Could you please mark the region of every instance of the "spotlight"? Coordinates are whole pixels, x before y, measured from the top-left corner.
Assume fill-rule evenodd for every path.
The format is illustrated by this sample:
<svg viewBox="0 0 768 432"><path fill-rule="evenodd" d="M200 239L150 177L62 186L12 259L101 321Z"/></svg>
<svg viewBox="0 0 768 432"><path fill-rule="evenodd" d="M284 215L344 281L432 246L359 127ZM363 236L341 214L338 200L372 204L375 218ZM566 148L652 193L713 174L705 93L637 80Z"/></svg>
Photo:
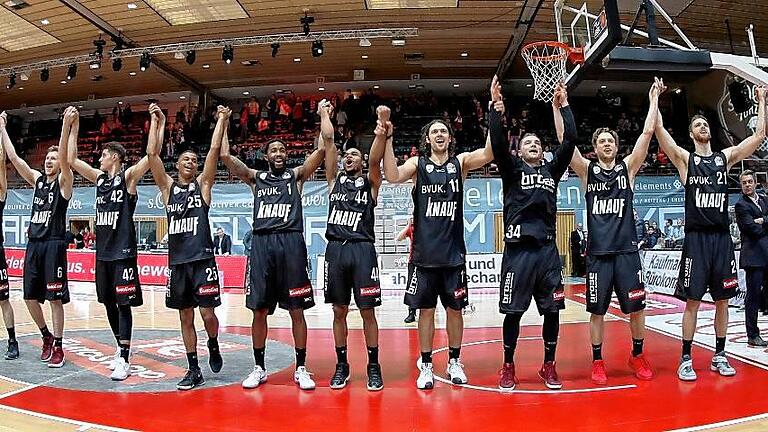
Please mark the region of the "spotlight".
<svg viewBox="0 0 768 432"><path fill-rule="evenodd" d="M14 72L9 75L9 82L7 85L7 89L12 89L16 84L16 73Z"/></svg>
<svg viewBox="0 0 768 432"><path fill-rule="evenodd" d="M230 45L226 45L223 49L222 56L222 60L228 64L230 64L233 60L234 56L233 47Z"/></svg>
<svg viewBox="0 0 768 432"><path fill-rule="evenodd" d="M77 73L77 65L75 64L71 64L68 68L66 78L67 76L67 80L71 80L75 78Z"/></svg>
<svg viewBox="0 0 768 432"><path fill-rule="evenodd" d="M98 57L102 57L103 56L104 46L106 45L106 41L102 40L100 35L99 40L95 40L94 39L93 44L96 48L94 54L94 55Z"/></svg>
<svg viewBox="0 0 768 432"><path fill-rule="evenodd" d="M369 47L372 45L369 39L365 38L361 38L359 41L359 46L362 47Z"/></svg>
<svg viewBox="0 0 768 432"><path fill-rule="evenodd" d="M46 82L49 78L49 69L45 68L46 69L42 69L40 73L40 79L42 82Z"/></svg>
<svg viewBox="0 0 768 432"><path fill-rule="evenodd" d="M307 12L305 12L305 16L301 18L300 17L300 22L302 25L302 29L305 36L308 36L310 32L310 24L314 23L315 20L313 16L309 16Z"/></svg>
<svg viewBox="0 0 768 432"><path fill-rule="evenodd" d="M280 47L280 44L276 42L275 42L271 44L271 48L272 50L271 55L274 59L277 55Z"/></svg>
<svg viewBox="0 0 768 432"><path fill-rule="evenodd" d="M101 61L100 58L96 60L92 60L89 64L89 69L93 70L100 69L101 65Z"/></svg>
<svg viewBox="0 0 768 432"><path fill-rule="evenodd" d="M186 54L186 62L188 65L192 65L195 63L196 59L196 51L194 50L188 50Z"/></svg>
<svg viewBox="0 0 768 432"><path fill-rule="evenodd" d="M122 67L122 59L118 57L119 58L114 58L112 64L112 70L116 72L120 71Z"/></svg>
<svg viewBox="0 0 768 432"><path fill-rule="evenodd" d="M139 64L140 68L142 72L147 70L150 66L151 58L149 53L145 51L141 56Z"/></svg>
<svg viewBox="0 0 768 432"><path fill-rule="evenodd" d="M312 44L312 49L311 49L313 58L314 57L319 57L323 55L324 51L323 44L321 40L315 40Z"/></svg>

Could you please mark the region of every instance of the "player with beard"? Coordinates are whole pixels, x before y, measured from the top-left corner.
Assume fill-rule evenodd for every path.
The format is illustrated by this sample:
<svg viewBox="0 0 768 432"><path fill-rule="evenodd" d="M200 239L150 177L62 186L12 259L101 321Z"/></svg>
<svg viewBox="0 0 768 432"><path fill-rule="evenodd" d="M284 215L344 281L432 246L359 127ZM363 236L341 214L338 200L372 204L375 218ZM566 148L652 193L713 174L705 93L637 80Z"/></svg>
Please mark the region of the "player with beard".
<svg viewBox="0 0 768 432"><path fill-rule="evenodd" d="M551 162L545 161L540 140L534 133L526 134L519 143L519 156L511 156L499 113L491 110L490 123L490 132L495 160L502 179L504 198L504 236L505 246L502 263L499 310L505 316L503 325L504 363L500 372L499 387L504 390L512 390L518 382L515 372L514 355L520 330L520 320L534 298L539 313L543 318L544 363L538 373L549 389L558 389L562 387L556 369L555 358L559 327L559 311L565 307L562 279L562 266L555 241L558 184L567 169L575 148L576 126L568 101L565 87L561 85L556 88L552 103L555 111L562 115L564 123L563 143L555 151ZM501 100L501 88L493 88L493 100Z"/></svg>
<svg viewBox="0 0 768 432"><path fill-rule="evenodd" d="M103 147L98 169L77 158L78 151L76 143L69 147L67 156L72 168L96 186L96 288L98 301L104 305L109 323L118 346L115 358L108 367L114 370L110 378L119 382L130 376L130 346L133 324L131 308L140 306L144 303L138 277L136 233L133 218L138 199L137 184L150 167L147 155L140 159L134 166L123 169L127 150L118 142L107 142ZM151 114L160 110L154 103L149 108L151 120L148 140L150 145L163 142L164 124L158 124L159 117Z"/></svg>
<svg viewBox="0 0 768 432"><path fill-rule="evenodd" d="M466 275L466 249L464 239L463 198L463 183L469 171L480 168L492 160L493 156L489 137L484 148L454 155L455 144L452 130L445 120L433 120L422 129L420 146L422 155L409 158L403 165L397 166L391 137L393 128L391 122L386 122L387 137L384 158L384 177L391 183L403 183L410 180L414 182L412 193L414 203L413 224L414 228L412 246L414 270L409 276L404 302L410 307L420 309L418 324L419 342L421 355L419 376L416 383L418 389L431 389L434 385L432 354L435 325L434 318L438 297L446 310L446 328L449 344L449 360L447 371L453 384L466 384L467 380L460 358L463 330L462 308L469 304L468 299ZM497 77L493 77L492 89L498 86Z"/></svg>
<svg viewBox="0 0 768 432"><path fill-rule="evenodd" d="M31 316L41 333L43 341L42 346L41 361L48 362L48 367L62 367L64 363L64 353L62 347L62 341L64 326L64 314L63 305L70 301L67 279L67 265L66 244L64 237L67 227L67 207L72 195L73 174L66 156L68 146L75 144L79 130L78 113L74 107L68 107L64 112L62 130L59 145L49 148L45 158L44 173L30 168L26 161L18 156L10 140L4 135L3 144L5 152L21 177L34 187L32 214L28 231L28 241L25 254L24 271L24 298ZM53 334L48 330L41 306L47 299L50 304L53 326Z"/></svg>
<svg viewBox="0 0 768 432"><path fill-rule="evenodd" d="M168 223L168 257L170 274L166 291L166 307L179 310L182 337L184 342L188 364L188 370L184 377L177 385L178 390L189 390L204 383L197 356L197 336L194 323L195 307L199 307L208 337L209 364L213 373L218 373L223 365L218 343L219 322L214 308L221 304L217 264L214 257L209 218L211 191L215 181L216 171L223 136L226 132L231 111L220 105L217 110L217 121L202 173L198 175L197 155L189 149L179 155L177 163L178 177L175 181L166 172L159 154L161 143L157 140L150 140L146 149L152 175L162 194L166 208ZM160 108L154 105L150 111L157 126L164 124L165 117Z"/></svg>
<svg viewBox="0 0 768 432"><path fill-rule="evenodd" d="M608 382L602 355L604 329L604 317L611 302L612 292L616 293L622 312L629 315L629 322L632 338L632 352L628 362L638 379L651 380L654 374L643 352L643 345L645 329L645 292L637 239L633 217L633 191L635 178L645 160L658 117L658 97L665 89L663 81L656 79L649 92L649 108L642 133L638 138L631 154L617 162L619 138L616 132L608 128L599 128L592 134L592 142L598 161L593 162L583 157L577 147L569 164L581 179L587 205L587 226L590 233L587 250L587 310L590 314L590 334L593 357L591 377L595 384L604 385ZM563 122L559 110L554 109L558 137L563 136Z"/></svg>
<svg viewBox="0 0 768 432"><path fill-rule="evenodd" d="M753 134L737 145L718 151L712 151L710 128L705 116L695 115L689 123L689 135L695 147L694 154L679 147L664 126L661 114L656 124L656 135L662 149L676 167L685 189L685 233L675 296L687 302L682 322L682 354L678 370L679 379L685 381L695 381L697 376L693 366L691 349L696 330L698 309L704 295L708 290L715 303L715 352L709 368L723 376L732 376L736 374L725 355L725 344L728 325L728 300L737 294L738 282L734 248L729 229L728 200L728 173L731 167L753 154L766 137L766 88L757 86L755 93L758 104L757 126Z"/></svg>
<svg viewBox="0 0 768 432"><path fill-rule="evenodd" d="M286 168L287 148L282 140L270 140L264 146L269 167L269 171L259 171L249 168L238 158L230 154L228 142L225 138L222 148L221 158L230 171L250 187L254 196L253 233L246 277L246 305L253 313L252 336L255 364L253 370L242 383L243 388L254 388L267 381L265 362L265 346L268 329L267 317L272 314L277 306L288 311L291 318L295 348L296 366L293 379L302 390L315 389L315 383L306 367L306 353L307 331L304 310L314 306L313 290L309 277L309 266L306 246L303 235L302 187L324 160L325 147L320 144L301 166L291 169ZM322 100L318 105L322 134L317 143L332 139L332 125L328 135L329 113L329 102Z"/></svg>
<svg viewBox="0 0 768 432"><path fill-rule="evenodd" d="M9 300L10 292L7 273L7 267L4 248L2 245L3 241L3 233L0 231L0 307L8 334L8 339L7 350L3 357L7 360L13 360L19 358L19 345L16 339L15 330L14 310ZM3 211L5 207L7 192L7 180L4 149L6 140L10 145L10 139L6 130L7 120L7 114L3 111L0 115L0 226L2 226Z"/></svg>
<svg viewBox="0 0 768 432"><path fill-rule="evenodd" d="M347 357L347 316L352 295L361 314L368 355L367 373L368 377L367 389L375 392L384 388L378 356L378 326L374 308L381 305L381 296L377 256L374 244L375 238L374 229L375 221L374 212L382 179L380 164L387 134L385 123L389 117L389 108L378 107L379 124L375 130L375 138L371 149L368 175L363 175L363 159L361 151L355 147L346 148L343 158L343 172L339 172L337 161L338 151L332 139L324 139L326 176L329 191L329 212L326 235L328 242L325 257L325 302L333 305L334 316L333 329L337 362L335 373L330 381L330 387L335 390L345 387L351 376ZM329 121L320 124L327 129L321 136L333 136L333 125ZM323 118L331 115L330 110Z"/></svg>

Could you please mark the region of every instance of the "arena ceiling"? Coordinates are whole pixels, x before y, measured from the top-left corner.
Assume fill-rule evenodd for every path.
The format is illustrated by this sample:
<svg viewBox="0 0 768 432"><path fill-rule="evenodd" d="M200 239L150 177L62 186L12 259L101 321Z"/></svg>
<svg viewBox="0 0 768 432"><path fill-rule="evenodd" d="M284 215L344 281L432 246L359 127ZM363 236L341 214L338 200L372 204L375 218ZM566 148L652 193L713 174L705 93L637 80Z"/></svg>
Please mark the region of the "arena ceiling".
<svg viewBox="0 0 768 432"><path fill-rule="evenodd" d="M108 35L111 28L137 47L200 40L301 32L299 20L306 10L316 20L311 26L312 32L335 30L404 27L418 27L418 37L408 38L406 46L393 46L388 39L371 39L371 47L361 47L358 40L326 41L324 56L312 58L309 43L285 43L273 59L269 45L236 48L232 64L223 64L221 49L198 51L196 61L192 66L170 54L157 56L159 63L140 73L137 57L126 58L121 71L113 72L108 61L96 72L81 64L76 79L66 80L66 67L51 69L48 82L41 82L38 72L32 73L27 81L18 80L14 89L6 90L7 77L1 77L0 106L8 108L74 101L139 94L238 87L311 83L321 76L328 82L352 82L354 69L365 69L365 81L407 80L417 73L424 79L491 77L504 57L516 52L513 48L524 42L556 38L552 1L418 0L122 0L4 0L0 9L0 68L93 52L93 41L107 28L105 53L114 46ZM758 51L768 53L768 3L752 0L662 0L691 40L701 48L731 52L725 19L731 27L736 54L749 54L744 27L755 23ZM528 77L527 71L517 55L504 78ZM619 0L627 24L631 19L632 0ZM679 41L664 22L659 18L662 36ZM526 19L537 9L534 22L526 32ZM589 0L592 10L597 9L603 0ZM422 59L406 60L405 55L422 54ZM255 65L240 64L250 59ZM414 8L401 6L439 6Z"/></svg>

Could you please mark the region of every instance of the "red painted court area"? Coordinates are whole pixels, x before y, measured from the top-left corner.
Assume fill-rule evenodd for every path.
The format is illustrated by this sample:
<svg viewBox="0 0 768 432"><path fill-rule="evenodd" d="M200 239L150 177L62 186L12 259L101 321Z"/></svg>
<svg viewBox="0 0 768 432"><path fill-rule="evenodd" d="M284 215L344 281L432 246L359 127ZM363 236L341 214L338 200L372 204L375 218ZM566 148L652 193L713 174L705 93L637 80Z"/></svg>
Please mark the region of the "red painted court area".
<svg viewBox="0 0 768 432"><path fill-rule="evenodd" d="M318 384L316 391L300 391L292 382L292 367L270 376L265 386L247 391L236 385L183 392L143 393L103 393L39 387L2 399L3 404L32 411L121 428L155 431L208 429L221 431L328 430L407 431L468 430L480 427L483 431L548 430L598 431L603 430L643 431L671 429L705 424L763 413L767 404L754 391L768 386L768 371L731 359L739 374L732 378L722 378L707 369L712 352L695 346L694 353L699 379L696 383L682 383L675 377L680 342L649 330L646 339L646 351L658 376L651 382L636 381L626 364L631 347L627 323L616 321L606 323L605 358L609 376L609 385L601 389L589 381L591 358L587 324L562 324L558 352L558 370L565 385L562 391L547 391L537 374L543 355L539 326L523 327L515 361L521 383L515 393L496 392L497 374L501 359L500 329L466 329L462 357L471 385L479 388L462 388L438 382L432 391L418 391L414 384L417 374L415 363L418 353L416 330L381 330L381 357L386 389L376 393L365 390L365 355L362 331L350 331L350 361L353 371L352 381L345 390L329 390L327 383L335 364L331 330L311 330L307 363ZM434 356L436 372L443 377L448 352L442 350ZM290 344L290 330L272 330L269 337ZM241 368L245 378L251 365L226 364L224 368ZM436 334L436 349L446 345L443 331ZM249 328L231 327L222 330L247 335Z"/></svg>

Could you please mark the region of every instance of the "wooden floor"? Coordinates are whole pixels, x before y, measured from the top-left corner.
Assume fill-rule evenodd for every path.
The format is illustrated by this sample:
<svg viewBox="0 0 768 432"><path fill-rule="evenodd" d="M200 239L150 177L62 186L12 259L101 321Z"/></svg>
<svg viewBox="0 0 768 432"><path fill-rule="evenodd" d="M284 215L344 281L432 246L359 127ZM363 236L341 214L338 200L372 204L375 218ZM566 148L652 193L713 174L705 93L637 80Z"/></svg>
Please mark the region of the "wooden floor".
<svg viewBox="0 0 768 432"><path fill-rule="evenodd" d="M109 424L109 419L97 418L91 422L83 421L83 415L73 415L72 419L46 413L51 411L44 409L37 410L19 407L30 405L23 397L40 390L40 385L17 381L15 377L6 373L8 369L5 362L0 359L0 431L93 431L130 430L135 428ZM96 303L92 283L72 283L71 288L73 301L66 306L66 331L73 333L77 330L100 330L109 328L102 305ZM164 306L164 287L145 287L145 305L134 310L134 326L138 329L157 329L175 331L179 328L178 313ZM500 340L502 317L497 311L498 294L489 292L484 294L471 294L472 308L465 315L465 327L468 333L494 335ZM377 310L383 346L389 330L407 333L409 338L415 338L415 326L402 323L406 312L399 295L384 297L384 305ZM244 296L239 292L223 294L223 305L216 310L222 327L231 328L245 327L241 333L247 336L252 314L244 307ZM761 413L766 417L751 421L734 418L733 412L723 412L720 421L731 422L711 427L692 423L693 429L663 427L659 429L693 430L768 431L768 401ZM15 310L17 335L34 335L38 332L21 299L20 281L14 279L11 284L11 301ZM318 306L306 312L311 337L316 334L326 334L329 341L332 316L330 306L321 303L323 293L317 293ZM570 324L579 325L582 333L587 331L588 316L574 289L569 293L567 309L561 314L561 328ZM523 318L524 329L534 335L540 331L541 320L533 307ZM278 310L270 320L270 325L278 335L281 329L289 328L290 321L286 312ZM668 359L677 358L679 348L674 338L659 331L659 338L669 339L670 352L658 353L654 359L663 356ZM40 353L28 345L23 345L22 358L16 362L34 362L34 368L41 364L35 359ZM353 330L363 328L358 313L349 313L350 338L360 335ZM768 354L762 353L765 361L753 361L762 368L753 373L762 373L768 383ZM606 328L606 341L610 340L608 332L629 332L622 323L617 322ZM756 398L762 398L762 387L744 390ZM438 309L437 326L444 329L445 314ZM580 350L562 347L566 342L561 331L561 342L558 353ZM253 364L235 365L241 368L243 378ZM327 386L327 377L315 376L319 386ZM233 392L242 392L238 384L223 388ZM697 367L702 369L707 366L702 355ZM695 419L695 404L686 415ZM623 320L618 314L607 319L614 321ZM640 430L656 430L655 426L645 428L639 423ZM401 391L396 389L385 388L383 393ZM209 424L207 430L218 430L215 424ZM323 360L322 364L332 364L333 358ZM475 371L467 367L468 375L472 378ZM193 397L196 390L180 396ZM197 329L203 329L202 323L198 317ZM567 360L559 358L561 369ZM311 369L313 352L309 352ZM495 348L493 356L501 357ZM495 370L484 374L491 377ZM468 398L472 397L470 393L462 393ZM68 362L75 356L68 354ZM729 393L715 397L729 397ZM563 378L568 389L567 376ZM617 337L628 338L625 333ZM307 405L311 406L311 399L307 399ZM50 315L44 306L49 321ZM733 310L732 316L740 312ZM676 364L666 368L672 370ZM708 372L701 370L700 376ZM403 404L411 403L404 399Z"/></svg>

